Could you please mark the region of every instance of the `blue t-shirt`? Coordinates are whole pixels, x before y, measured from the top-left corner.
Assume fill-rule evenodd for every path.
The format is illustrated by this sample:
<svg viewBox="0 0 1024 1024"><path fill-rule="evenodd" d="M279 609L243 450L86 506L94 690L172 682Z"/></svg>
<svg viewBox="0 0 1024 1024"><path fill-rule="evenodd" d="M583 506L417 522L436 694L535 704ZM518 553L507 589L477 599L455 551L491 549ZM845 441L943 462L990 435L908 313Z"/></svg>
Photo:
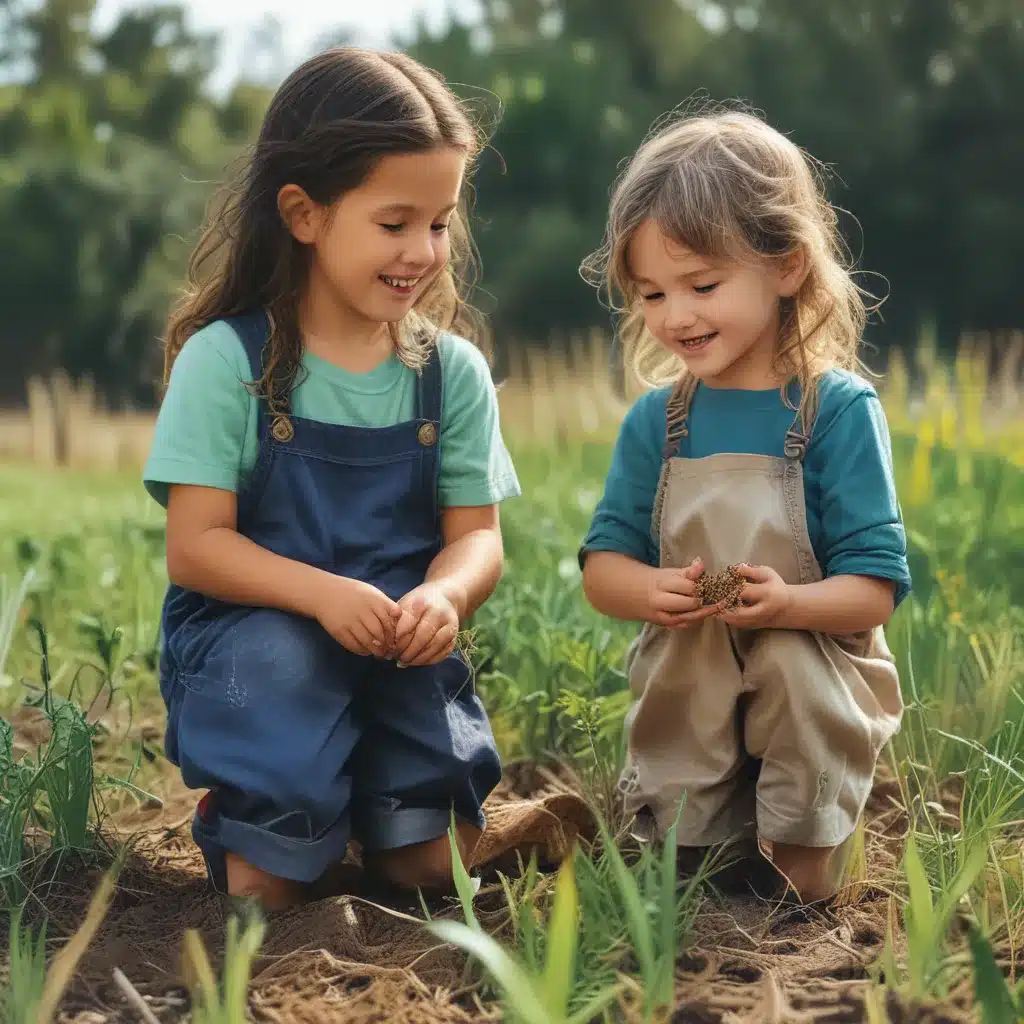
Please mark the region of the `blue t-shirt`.
<svg viewBox="0 0 1024 1024"><path fill-rule="evenodd" d="M882 407L873 386L852 372L832 370L819 380L819 409L803 464L807 526L812 547L824 575L857 574L893 580L896 606L909 594L911 582L906 555L906 539L895 489L889 432ZM629 410L620 429L604 490L581 551L581 559L590 551L615 551L657 567L660 553L651 533L651 515L659 478L666 428L666 409L671 387L645 392ZM693 398L681 454L694 459L727 452L783 456L784 437L796 413L784 403L779 389L757 391L719 389L698 385ZM791 402L799 398L799 390L794 384L789 395Z"/></svg>

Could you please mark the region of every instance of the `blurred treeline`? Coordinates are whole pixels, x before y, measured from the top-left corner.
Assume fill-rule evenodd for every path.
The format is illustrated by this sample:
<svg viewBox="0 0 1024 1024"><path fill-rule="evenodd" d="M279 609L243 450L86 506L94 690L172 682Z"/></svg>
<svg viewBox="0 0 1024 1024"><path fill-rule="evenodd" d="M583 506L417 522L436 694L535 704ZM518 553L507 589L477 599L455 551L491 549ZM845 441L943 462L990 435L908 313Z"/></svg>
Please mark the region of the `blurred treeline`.
<svg viewBox="0 0 1024 1024"><path fill-rule="evenodd" d="M946 346L965 331L1024 327L1024 3L1011 0L482 0L483 24L395 41L446 75L491 124L502 113L477 177L476 230L484 271L476 303L488 312L499 338L545 343L559 332L607 323L607 314L577 274L578 261L601 241L608 189L618 169L659 115L702 92L715 99L743 98L834 169L832 196L844 210L843 229L860 266L877 274L860 280L872 293L890 295L870 339L880 346L916 339L925 326ZM0 401L19 401L26 377L62 366L74 376L90 375L110 403L153 401L161 372L158 339L213 187L255 135L273 83L245 76L224 94L210 91L218 40L190 32L182 9L174 4L129 12L105 35L92 29L93 0L0 0Z"/></svg>

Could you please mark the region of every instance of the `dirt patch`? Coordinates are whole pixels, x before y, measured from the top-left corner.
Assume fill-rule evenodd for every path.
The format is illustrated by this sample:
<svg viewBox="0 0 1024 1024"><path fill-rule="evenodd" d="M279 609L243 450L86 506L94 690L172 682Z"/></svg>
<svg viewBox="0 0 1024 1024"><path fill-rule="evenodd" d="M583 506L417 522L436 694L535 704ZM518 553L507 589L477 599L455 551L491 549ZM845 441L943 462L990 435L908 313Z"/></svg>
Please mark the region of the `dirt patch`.
<svg viewBox="0 0 1024 1024"><path fill-rule="evenodd" d="M699 1024L817 1024L865 1021L864 995L887 929L887 891L899 859L899 811L890 782L881 779L871 805L866 853L871 886L860 886L845 905L826 910L785 905L750 896L712 895L699 912L691 942L678 958L675 1021ZM309 1024L339 1020L407 1024L500 1020L500 1009L482 1004L460 952L431 938L414 908L387 909L368 901L361 891L357 847L332 881L337 891L303 907L269 916L261 954L254 967L250 1004L255 1020ZM83 960L63 1005L61 1020L83 1024L138 1020L112 978L116 966L131 980L161 1023L185 1019L189 1002L178 955L185 930L198 930L216 967L220 961L228 907L207 888L204 865L188 831L196 797L168 773L153 781L162 806L126 807L107 820L109 839L129 841L129 851L109 913ZM593 837L594 823L573 775L514 762L487 804L489 826L473 860L485 880L477 899L477 913L487 930L507 934L507 908L494 872L516 873L517 857L536 849L542 865L554 866L570 851L577 836ZM28 913L48 915L50 937L57 939L72 935L101 876L101 867L84 864L37 890ZM887 1008L891 1022L934 1024L972 1020L963 996L942 1007L909 1007L892 1000ZM454 901L434 909L434 916L462 917ZM624 1006L624 1019L641 1018Z"/></svg>
<svg viewBox="0 0 1024 1024"><path fill-rule="evenodd" d="M365 1021L424 1022L500 1019L498 1010L481 1005L458 950L438 943L411 914L369 903L361 891L356 844L332 883L345 891L269 917L260 956L254 965L251 1005L259 1020L290 1022ZM162 807L132 808L107 819L107 839L127 841L128 850L115 897L100 930L78 966L76 977L62 1005L62 1020L84 1024L135 1019L112 977L115 966L126 975L161 1021L178 1021L187 1013L188 1001L179 957L184 931L198 931L216 967L220 960L228 909L225 901L208 889L203 861L189 834L196 796L168 778L161 792ZM505 900L500 885L485 884L498 868L513 870L518 852L527 859L535 848L542 863L555 865L568 853L579 835L592 839L596 828L585 801L550 771L534 778L539 787L524 795L515 792L515 772L489 799L487 839L477 849L472 866L480 868L485 882L477 898L477 913L486 929L498 932L506 922ZM46 915L51 938L66 938L75 932L103 872L100 865L64 863L57 877L36 888L26 912L29 920ZM433 916L462 918L454 899L433 907Z"/></svg>

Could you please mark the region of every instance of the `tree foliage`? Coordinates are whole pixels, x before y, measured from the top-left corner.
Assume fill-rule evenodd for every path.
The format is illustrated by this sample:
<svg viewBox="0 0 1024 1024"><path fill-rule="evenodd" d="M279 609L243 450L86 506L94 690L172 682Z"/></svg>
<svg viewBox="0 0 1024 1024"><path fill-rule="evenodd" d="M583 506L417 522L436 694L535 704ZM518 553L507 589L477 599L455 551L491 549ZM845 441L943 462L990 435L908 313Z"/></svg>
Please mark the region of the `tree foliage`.
<svg viewBox="0 0 1024 1024"><path fill-rule="evenodd" d="M607 324L607 315L576 271L582 257L600 243L610 184L657 117L700 96L743 99L835 171L828 187L844 211L844 231L872 292L890 295L871 337L881 345L912 338L927 321L947 344L963 332L1024 326L1024 293L1017 283L1024 253L1024 16L1018 0L498 0L484 0L480 25L452 24L438 36L421 26L399 45L442 72L496 129L481 160L476 191L476 231L483 259L481 304L503 338L545 342L553 331ZM219 98L208 87L217 59L216 39L191 33L179 6L130 10L105 34L91 28L94 0L0 0L0 308L0 346L6 365L0 399L17 399L25 376L63 366L76 375L91 374L111 402L152 400L159 366L157 339L212 189L257 131L270 88L256 73ZM272 54L275 40L260 37L261 48Z"/></svg>

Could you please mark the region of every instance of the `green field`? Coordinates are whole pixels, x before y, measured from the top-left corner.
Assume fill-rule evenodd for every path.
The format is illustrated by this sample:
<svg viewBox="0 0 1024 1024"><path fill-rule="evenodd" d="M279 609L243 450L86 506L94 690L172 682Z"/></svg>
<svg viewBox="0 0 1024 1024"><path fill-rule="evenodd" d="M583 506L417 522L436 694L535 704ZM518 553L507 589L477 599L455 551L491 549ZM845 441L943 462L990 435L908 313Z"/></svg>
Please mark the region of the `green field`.
<svg viewBox="0 0 1024 1024"><path fill-rule="evenodd" d="M886 631L899 665L907 708L904 728L885 751L874 798L858 840L843 899L831 918L786 922L754 933L776 910L722 903L711 872L708 884L677 887L670 851L639 849L623 833L613 787L622 755L621 717L628 706L621 660L636 628L598 617L584 602L574 554L597 499L610 452L607 443L573 443L559 450L513 449L526 494L503 511L508 565L501 586L473 622L479 684L509 765L553 765L597 808L610 834L583 844L561 874L506 871L493 876L466 913L457 906L443 916L469 926L428 934L420 950L453 938L475 949L469 965L402 991L400 1020L484 1019L504 999L523 1021L666 1019L712 1021L735 1019L764 999L780 999L776 1020L972 1020L1008 1024L1024 1014L1024 956L1024 472L1007 457L1005 444L943 446L893 416L895 456L916 587ZM0 466L0 575L4 579L0 620L0 761L0 877L5 905L25 907L8 950L8 1020L28 1020L43 983L42 953L26 937L50 918L51 956L82 919L86 902L127 832L112 829L151 808L146 828L174 817L181 836L187 804L161 751L161 705L155 681L158 611L165 584L162 515L133 476L101 477ZM162 1021L179 1019L190 989L198 1019L235 1021L256 946L287 952L276 940L283 923L253 924L223 967L237 1005L218 1011L192 942L191 969L180 976L172 967L184 934L163 934L168 970L128 976ZM364 1008L397 977L337 955L329 995L351 994L347 1019L380 1019ZM65 992L67 1020L124 1006L122 989L78 981ZM126 906L149 899L130 876L97 933L108 951ZM852 954L835 969L793 968L794 956L824 940ZM253 1007L271 1005L282 978L258 958L251 965ZM723 912L750 941L723 937ZM217 947L224 931L218 918L204 939ZM387 970L422 971L412 957ZM350 975L367 983L344 989Z"/></svg>

